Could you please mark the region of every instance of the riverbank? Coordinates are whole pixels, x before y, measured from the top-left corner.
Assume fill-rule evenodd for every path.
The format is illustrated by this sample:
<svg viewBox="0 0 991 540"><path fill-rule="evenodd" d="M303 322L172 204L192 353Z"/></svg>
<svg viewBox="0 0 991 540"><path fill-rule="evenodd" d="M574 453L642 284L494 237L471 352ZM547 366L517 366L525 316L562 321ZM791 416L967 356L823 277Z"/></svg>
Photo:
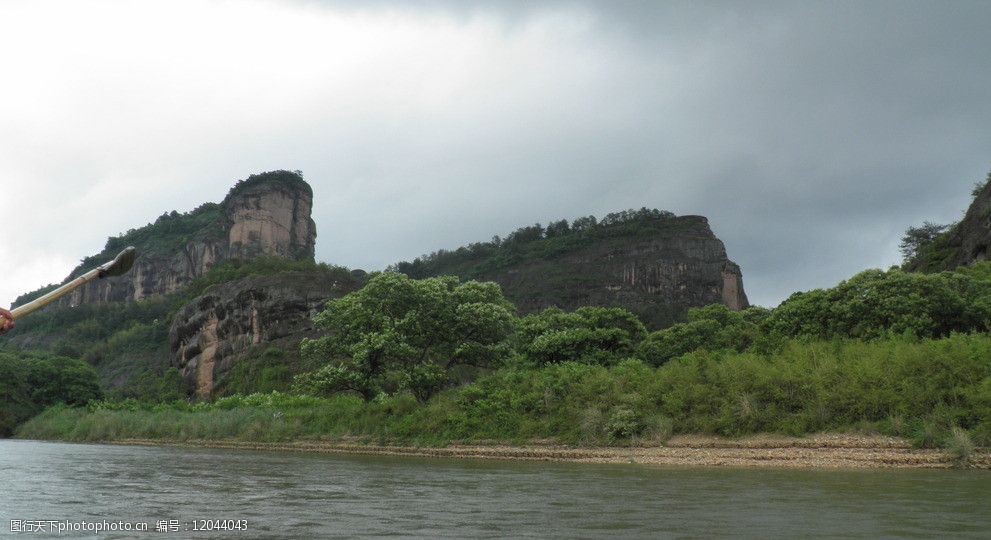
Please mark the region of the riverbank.
<svg viewBox="0 0 991 540"><path fill-rule="evenodd" d="M846 469L913 468L928 469L951 468L958 465L951 455L942 450L913 448L908 441L892 437L849 435L816 435L800 438L761 436L733 439L704 436L675 436L661 446L603 447L580 447L533 443L525 445L482 444L427 447L370 444L354 440L273 442L269 443L234 440L196 440L124 439L108 442L116 445L169 446L347 454L570 462L583 463L723 467L756 467L822 469ZM967 464L968 468L991 469L991 451L984 449L973 452Z"/></svg>

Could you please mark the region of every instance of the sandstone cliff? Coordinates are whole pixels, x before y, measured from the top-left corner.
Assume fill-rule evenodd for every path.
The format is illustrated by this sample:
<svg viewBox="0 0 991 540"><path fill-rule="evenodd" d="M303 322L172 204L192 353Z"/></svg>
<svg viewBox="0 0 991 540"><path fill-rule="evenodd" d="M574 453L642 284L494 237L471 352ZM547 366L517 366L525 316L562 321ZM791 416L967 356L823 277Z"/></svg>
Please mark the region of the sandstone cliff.
<svg viewBox="0 0 991 540"><path fill-rule="evenodd" d="M230 227L227 235L228 257L245 259L265 255L272 255L294 259L313 259L316 234L316 226L311 217L313 192L300 177L298 182L247 182L236 188L225 200L223 204Z"/></svg>
<svg viewBox="0 0 991 540"><path fill-rule="evenodd" d="M297 172L274 171L252 176L237 183L220 204L208 203L187 214L170 213L162 216L154 223L109 240L104 251L87 259L69 275L67 281L112 257L123 247L134 244L139 254L132 270L123 276L91 282L62 301L64 305L72 305L140 300L147 297L175 292L220 262L232 259L248 259L263 255L297 259L313 259L316 228L311 216L312 190Z"/></svg>
<svg viewBox="0 0 991 540"><path fill-rule="evenodd" d="M627 216L593 226L583 225L583 230L552 234L553 223L542 236L522 242L511 237L497 246L491 243L477 244L451 252L441 252L412 263L400 263L395 268L414 277L445 274L497 282L522 312L531 312L554 306L569 310L586 305L624 307L641 316L649 327L661 328L682 320L689 308L720 303L737 310L750 306L744 290L740 267L728 259L724 245L713 233L706 218L701 216L676 216L656 211L641 210L620 213ZM525 236L532 228L523 228L513 235Z"/></svg>
<svg viewBox="0 0 991 540"><path fill-rule="evenodd" d="M198 398L209 398L216 384L238 360L255 346L276 341L283 347L295 349L301 339L313 331L312 316L323 309L328 300L340 297L358 288L361 280L332 272L287 272L264 276L253 276L212 288L183 307L176 315L169 333L172 366L177 367Z"/></svg>

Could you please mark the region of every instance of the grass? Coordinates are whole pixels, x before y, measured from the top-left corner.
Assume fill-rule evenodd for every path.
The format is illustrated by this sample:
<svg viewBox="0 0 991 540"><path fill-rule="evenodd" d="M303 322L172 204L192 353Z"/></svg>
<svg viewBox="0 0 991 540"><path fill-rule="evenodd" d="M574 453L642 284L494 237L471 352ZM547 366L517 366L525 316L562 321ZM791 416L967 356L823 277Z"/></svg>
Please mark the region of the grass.
<svg viewBox="0 0 991 540"><path fill-rule="evenodd" d="M955 466L959 468L964 468L968 466L972 459L975 451L975 446L968 432L958 427L953 427L950 435L945 444L945 446Z"/></svg>
<svg viewBox="0 0 991 540"><path fill-rule="evenodd" d="M820 432L868 432L907 437L922 447L946 447L960 465L968 462L975 446L991 445L991 337L984 335L957 335L938 340L891 339L872 343L854 341L792 342L779 353L767 356L744 353L692 353L655 369L638 360L626 360L611 368L569 362L538 369L519 366L503 368L469 385L451 389L422 404L409 395L384 396L368 402L350 394L324 398L275 393L225 397L211 403L142 404L135 401L91 403L86 409L55 406L21 426L16 435L25 438L101 441L123 438L171 439L227 439L267 442L355 437L369 441L419 445L441 445L454 442L500 441L518 443L539 439L579 445L624 445L664 441L673 434L709 434L733 437L761 433L799 436Z"/></svg>

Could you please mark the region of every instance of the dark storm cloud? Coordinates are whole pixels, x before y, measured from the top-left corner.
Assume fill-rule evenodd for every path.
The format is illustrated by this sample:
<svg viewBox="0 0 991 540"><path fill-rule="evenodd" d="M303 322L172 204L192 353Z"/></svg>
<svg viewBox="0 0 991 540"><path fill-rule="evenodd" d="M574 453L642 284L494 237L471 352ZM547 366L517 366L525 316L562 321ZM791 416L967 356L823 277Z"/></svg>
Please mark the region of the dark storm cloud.
<svg viewBox="0 0 991 540"><path fill-rule="evenodd" d="M646 205L707 215L733 258L743 265L748 292L755 301L772 305L796 290L831 285L864 268L898 263L897 242L904 229L925 219L954 220L966 205L969 187L991 167L991 100L986 99L991 85L991 38L986 30L991 10L983 3L723 3L553 2L534 9L530 3L422 3L431 10L449 9L466 18L479 11L502 13L508 29L524 25L535 12L559 9L585 11L593 18L595 48L615 59L615 84L604 88L544 88L548 101L563 92L590 97L563 132L547 125L517 126L529 146L494 164L481 155L474 162L451 155L459 178L445 194L432 191L426 178L420 188L437 201L418 204L383 239L383 252L414 254L501 234L520 224ZM478 151L505 149L504 140L477 140ZM344 250L328 248L336 258L347 259Z"/></svg>
<svg viewBox="0 0 991 540"><path fill-rule="evenodd" d="M179 1L149 9L121 1L92 16L76 2L63 5L79 23L50 29L52 39L13 57L12 80L0 110L9 129L0 132L0 159L19 186L0 208L35 233L0 244L0 255L33 253L30 277L98 250L105 235L146 223L163 211L220 199L235 179L274 168L301 169L314 187L318 260L368 269L507 233L521 225L644 206L706 216L743 271L747 292L755 303L774 305L793 291L832 285L865 268L896 264L898 237L911 224L957 219L967 204L970 187L991 169L991 32L991 4L984 2L525 2L403 1L382 0L213 3ZM49 201L44 219L28 209L40 197ZM182 42L168 39L175 24L187 26ZM33 31L5 44L8 48L32 38ZM74 198L51 197L71 186ZM106 42L88 51L90 39Z"/></svg>

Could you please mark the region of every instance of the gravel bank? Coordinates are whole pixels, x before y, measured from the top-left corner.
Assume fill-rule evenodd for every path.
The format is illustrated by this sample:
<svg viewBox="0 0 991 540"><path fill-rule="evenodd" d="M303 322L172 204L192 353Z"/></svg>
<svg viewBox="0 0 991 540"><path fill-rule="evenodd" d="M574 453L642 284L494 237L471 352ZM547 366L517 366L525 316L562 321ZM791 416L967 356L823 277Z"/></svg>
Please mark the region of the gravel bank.
<svg viewBox="0 0 991 540"><path fill-rule="evenodd" d="M534 444L515 446L498 444L454 445L443 447L425 447L380 445L349 441L302 441L265 443L230 440L198 440L180 441L133 439L112 441L113 444L200 447L356 454L519 460L536 460L569 462L696 466L817 468L949 468L954 465L945 451L930 449L914 449L907 441L889 437L846 435L817 435L803 438L760 436L738 439L729 439L701 436L680 436L672 438L662 446L612 447L575 447L547 444ZM991 451L982 449L974 453L969 466L976 468L991 469Z"/></svg>

